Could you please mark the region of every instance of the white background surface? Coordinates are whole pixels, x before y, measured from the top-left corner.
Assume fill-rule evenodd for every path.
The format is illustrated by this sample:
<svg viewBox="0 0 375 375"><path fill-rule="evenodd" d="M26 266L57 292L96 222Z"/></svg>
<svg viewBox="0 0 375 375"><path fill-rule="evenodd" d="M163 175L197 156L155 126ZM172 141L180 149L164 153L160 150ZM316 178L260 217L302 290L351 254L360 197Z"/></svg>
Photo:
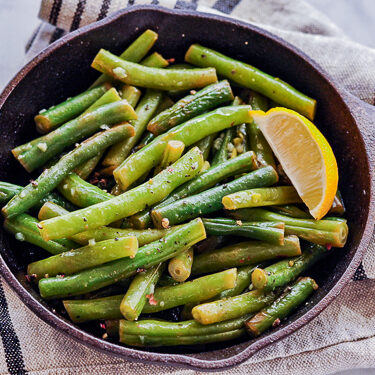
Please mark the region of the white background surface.
<svg viewBox="0 0 375 375"><path fill-rule="evenodd" d="M39 23L37 16L39 8L40 0L0 0L0 92L13 76L22 66L24 62L24 48L32 33ZM367 45L375 48L375 0L307 0L328 15L333 20L353 39ZM336 375L375 375L375 369L361 369L337 373Z"/></svg>

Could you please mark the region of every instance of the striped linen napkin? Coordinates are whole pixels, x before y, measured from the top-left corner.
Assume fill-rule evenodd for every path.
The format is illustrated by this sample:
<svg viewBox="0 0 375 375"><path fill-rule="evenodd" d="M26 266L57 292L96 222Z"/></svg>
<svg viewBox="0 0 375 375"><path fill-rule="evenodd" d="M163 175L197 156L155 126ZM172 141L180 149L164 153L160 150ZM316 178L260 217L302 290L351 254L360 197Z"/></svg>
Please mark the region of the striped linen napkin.
<svg viewBox="0 0 375 375"><path fill-rule="evenodd" d="M354 95L370 104L374 104L375 94L375 51L353 42L323 14L301 0L107 0L42 0L40 15L42 22L26 47L26 60L32 58L42 49L68 32L103 18L124 7L143 4L157 4L167 7L217 13L241 19L266 29L294 44L322 65L341 86ZM221 374L299 374L312 375L329 374L341 370L375 366L375 240L374 235L369 250L353 279L335 301L320 315L297 332L256 354L245 363ZM6 283L2 282L0 286L0 334L3 344L0 348L0 374L31 374L35 375L54 374L171 374L175 375L194 374L194 371L168 367L137 364L86 347L52 328L27 309Z"/></svg>

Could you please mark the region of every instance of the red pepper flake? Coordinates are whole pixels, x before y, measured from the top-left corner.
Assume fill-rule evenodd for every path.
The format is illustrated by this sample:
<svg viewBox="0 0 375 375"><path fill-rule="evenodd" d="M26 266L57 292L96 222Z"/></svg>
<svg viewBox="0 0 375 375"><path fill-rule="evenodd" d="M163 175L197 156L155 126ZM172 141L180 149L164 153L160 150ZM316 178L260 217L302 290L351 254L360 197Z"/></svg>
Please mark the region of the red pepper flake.
<svg viewBox="0 0 375 375"><path fill-rule="evenodd" d="M101 324L100 322L100 327L101 329L106 330L106 324L102 322Z"/></svg>
<svg viewBox="0 0 375 375"><path fill-rule="evenodd" d="M175 58L170 58L166 60L170 63L174 63L175 62Z"/></svg>
<svg viewBox="0 0 375 375"><path fill-rule="evenodd" d="M233 68L231 71L231 74L235 74L236 72L235 68L234 70Z"/></svg>
<svg viewBox="0 0 375 375"><path fill-rule="evenodd" d="M276 319L275 320L272 324L273 329L274 328L278 326L279 324L280 326L280 319L278 318Z"/></svg>
<svg viewBox="0 0 375 375"><path fill-rule="evenodd" d="M328 251L332 249L332 244L326 244L326 246L325 246Z"/></svg>
<svg viewBox="0 0 375 375"><path fill-rule="evenodd" d="M167 171L172 173L174 171L173 168L168 168Z"/></svg>
<svg viewBox="0 0 375 375"><path fill-rule="evenodd" d="M239 263L240 261L240 263L244 263L244 259L240 259Z"/></svg>
<svg viewBox="0 0 375 375"><path fill-rule="evenodd" d="M154 295L155 294L147 294L146 297L149 300L149 304L152 305L156 305L159 303L155 300Z"/></svg>
<svg viewBox="0 0 375 375"><path fill-rule="evenodd" d="M59 274L58 277L63 278L65 277L65 274Z"/></svg>
<svg viewBox="0 0 375 375"><path fill-rule="evenodd" d="M145 272L147 270L143 268L137 268L136 272L138 273L143 272Z"/></svg>
<svg viewBox="0 0 375 375"><path fill-rule="evenodd" d="M103 185L104 186L106 186L108 181L107 180L106 178L103 178L99 180L99 183Z"/></svg>
<svg viewBox="0 0 375 375"><path fill-rule="evenodd" d="M40 229L43 229L42 225L39 223L37 223L37 227Z"/></svg>

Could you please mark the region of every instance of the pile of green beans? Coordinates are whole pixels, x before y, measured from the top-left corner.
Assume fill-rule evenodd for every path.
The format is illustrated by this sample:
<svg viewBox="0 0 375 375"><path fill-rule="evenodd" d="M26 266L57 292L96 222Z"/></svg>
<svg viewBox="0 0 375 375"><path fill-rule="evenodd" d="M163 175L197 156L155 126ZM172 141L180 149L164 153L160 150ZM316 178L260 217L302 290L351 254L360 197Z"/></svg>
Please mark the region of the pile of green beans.
<svg viewBox="0 0 375 375"><path fill-rule="evenodd" d="M43 300L59 299L71 320L77 324L105 324L104 340L109 336L125 345L148 347L206 344L237 339L248 335L255 337L280 324L318 288L316 282L305 275L313 265L329 255L331 247L344 248L348 235L348 224L342 216L346 210L339 190L328 216L318 221L312 219L297 192L286 177L279 182L277 159L251 114L251 109L267 111L274 101L313 120L317 102L284 82L252 66L197 44L190 46L185 55L185 63L167 59L152 49L158 37L157 32L146 30L118 56L102 48L95 57L91 66L102 74L88 89L35 115L36 132L43 134L12 150L13 155L28 172L44 170L26 186L0 181L0 201L3 205L4 229L18 240L30 244L25 253L36 246L46 251L44 257L33 258L25 271L27 282L36 283Z"/></svg>

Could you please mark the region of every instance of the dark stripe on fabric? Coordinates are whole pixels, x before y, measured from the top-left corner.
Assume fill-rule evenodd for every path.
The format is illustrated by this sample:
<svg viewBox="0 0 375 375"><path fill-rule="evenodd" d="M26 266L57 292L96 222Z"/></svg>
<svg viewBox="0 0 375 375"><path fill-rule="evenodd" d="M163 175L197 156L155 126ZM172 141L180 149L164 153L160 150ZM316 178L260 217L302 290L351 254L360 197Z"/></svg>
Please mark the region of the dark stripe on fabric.
<svg viewBox="0 0 375 375"><path fill-rule="evenodd" d="M3 288L0 281L0 334L3 346L8 370L11 375L22 375L27 374L25 367L24 361L19 340L13 326L9 312L8 305Z"/></svg>
<svg viewBox="0 0 375 375"><path fill-rule="evenodd" d="M51 36L49 43L50 44L54 42L63 36L64 32L64 30L60 28L55 28L55 29Z"/></svg>
<svg viewBox="0 0 375 375"><path fill-rule="evenodd" d="M197 8L197 5L198 1L196 0L187 1L185 0L178 0L176 3L174 8L177 9L194 10L198 9Z"/></svg>
<svg viewBox="0 0 375 375"><path fill-rule="evenodd" d="M130 6L134 5L135 0L128 0L128 6Z"/></svg>
<svg viewBox="0 0 375 375"><path fill-rule="evenodd" d="M212 8L227 14L230 14L234 9L241 1L242 0L217 0L215 4L214 4Z"/></svg>
<svg viewBox="0 0 375 375"><path fill-rule="evenodd" d="M40 24L34 32L31 37L28 41L25 47L25 52L27 53L29 50L31 46L35 40L35 39L41 28L42 24Z"/></svg>
<svg viewBox="0 0 375 375"><path fill-rule="evenodd" d="M101 7L99 14L97 18L97 20L100 20L106 17L111 3L111 0L104 0Z"/></svg>
<svg viewBox="0 0 375 375"><path fill-rule="evenodd" d="M60 11L62 4L62 0L54 0L51 10L50 16L49 19L49 23L56 25L57 21Z"/></svg>
<svg viewBox="0 0 375 375"><path fill-rule="evenodd" d="M362 262L359 267L357 269L353 277L354 282L355 281L359 281L368 279L368 278L365 271Z"/></svg>
<svg viewBox="0 0 375 375"><path fill-rule="evenodd" d="M81 20L82 15L85 8L86 2L86 0L79 0L78 4L77 5L73 19L71 24L70 31L72 31L78 28L79 28Z"/></svg>

